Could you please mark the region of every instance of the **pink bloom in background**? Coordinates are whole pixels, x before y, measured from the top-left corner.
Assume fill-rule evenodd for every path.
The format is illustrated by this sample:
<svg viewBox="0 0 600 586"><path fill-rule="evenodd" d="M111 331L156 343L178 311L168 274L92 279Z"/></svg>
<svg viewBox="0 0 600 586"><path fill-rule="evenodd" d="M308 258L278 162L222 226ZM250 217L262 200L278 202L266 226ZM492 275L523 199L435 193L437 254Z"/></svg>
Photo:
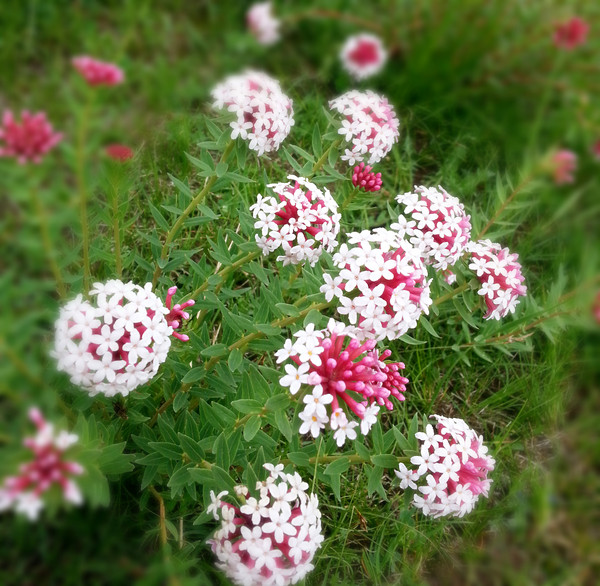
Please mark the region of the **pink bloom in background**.
<svg viewBox="0 0 600 586"><path fill-rule="evenodd" d="M357 80L364 79L378 73L383 67L387 58L387 54L380 39L372 34L360 34L348 38L341 50L340 56L344 69Z"/></svg>
<svg viewBox="0 0 600 586"><path fill-rule="evenodd" d="M374 174L371 166L367 166L362 162L353 169L352 182L354 186L367 192L375 192L380 190L382 185L381 173Z"/></svg>
<svg viewBox="0 0 600 586"><path fill-rule="evenodd" d="M510 252L508 248L502 248L498 243L493 243L489 240L482 240L470 243L467 249L471 254L471 262L468 267L475 272L481 284L481 288L478 292L479 295L484 296L487 309L484 319L492 318L498 320L515 311L520 296L526 295L527 288L523 283L525 279L521 271L521 264L517 262L518 254Z"/></svg>
<svg viewBox="0 0 600 586"><path fill-rule="evenodd" d="M21 113L21 123L17 121L10 110L6 110L3 114L0 130L0 157L14 157L21 165L29 161L39 163L45 154L55 146L64 136L60 133L55 133L44 112L32 114L26 110Z"/></svg>
<svg viewBox="0 0 600 586"><path fill-rule="evenodd" d="M113 160L121 162L125 162L133 158L134 154L133 150L125 145L119 144L113 144L105 146L105 153Z"/></svg>
<svg viewBox="0 0 600 586"><path fill-rule="evenodd" d="M435 433L432 425L427 425L426 432L419 432L414 435L421 443L420 455L411 457L411 463L418 468L410 469L401 463L396 473L402 489L410 488L418 491L413 498L413 505L421 510L424 515L436 517L449 516L462 517L472 510L481 495L487 497L492 480L487 478L488 473L494 469L495 460L487 454L487 448L483 443L483 439L462 420L433 415L437 420ZM417 486L417 482L425 480L421 485Z"/></svg>
<svg viewBox="0 0 600 586"><path fill-rule="evenodd" d="M285 364L286 375L280 379L280 385L289 388L291 394L296 394L303 385L312 386L312 391L303 398L304 408L299 417L303 422L300 428L300 434L309 433L316 438L327 424L333 430L337 445L341 447L347 438L353 441L357 436L355 429L359 424L355 421L349 421L346 411L359 417L362 435L366 435L376 421L380 408L393 409L392 397L403 402L408 379L399 373L405 366L400 362L384 362L392 353L388 349L380 354L375 348L376 342L370 339L361 344L351 329L331 319L326 329L315 331L312 324L294 334L295 340L287 339L283 348L276 353L278 364L290 358L296 365ZM357 394L362 400L356 400Z"/></svg>
<svg viewBox="0 0 600 586"><path fill-rule="evenodd" d="M592 147L592 152L594 156L597 160L600 160L600 140L597 140Z"/></svg>
<svg viewBox="0 0 600 586"><path fill-rule="evenodd" d="M559 23L555 26L554 39L555 46L568 50L572 50L585 43L586 42L589 29L588 23L579 17L574 17L564 23Z"/></svg>
<svg viewBox="0 0 600 586"><path fill-rule="evenodd" d="M564 149L558 151L552 156L551 163L553 178L557 185L569 184L574 182L574 174L577 168L577 156L574 152Z"/></svg>
<svg viewBox="0 0 600 586"><path fill-rule="evenodd" d="M44 506L42 496L54 486L61 490L64 500L76 505L82 504L83 500L80 490L73 477L83 473L83 469L78 463L64 459L65 452L78 441L78 436L64 431L56 433L53 425L47 422L37 408L32 408L29 412L29 417L37 429L37 434L33 437L26 438L23 443L33 453L33 460L22 465L17 476L8 477L0 487L0 511L11 509L26 516L31 520L36 520Z"/></svg>
<svg viewBox="0 0 600 586"><path fill-rule="evenodd" d="M297 472L290 474L283 472L283 465L263 464L270 474L266 481L256 483L256 493L251 494L247 486L239 485L234 487L235 493L243 504L238 506L220 500L228 495L228 491L223 491L216 495L211 491L211 504L207 509L221 525L208 542L218 559L217 566L238 586L285 586L298 583L314 568L312 561L323 540L318 497L313 494L307 495L308 485Z"/></svg>
<svg viewBox="0 0 600 586"><path fill-rule="evenodd" d="M246 13L246 19L247 25L250 31L259 43L266 46L276 43L280 38L279 29L281 22L277 19L273 15L271 2L260 2L252 5Z"/></svg>
<svg viewBox="0 0 600 586"><path fill-rule="evenodd" d="M111 63L100 61L88 56L79 56L72 59L72 63L75 68L83 77L90 86L101 86L99 85L113 86L121 84L124 80L124 73L119 67Z"/></svg>

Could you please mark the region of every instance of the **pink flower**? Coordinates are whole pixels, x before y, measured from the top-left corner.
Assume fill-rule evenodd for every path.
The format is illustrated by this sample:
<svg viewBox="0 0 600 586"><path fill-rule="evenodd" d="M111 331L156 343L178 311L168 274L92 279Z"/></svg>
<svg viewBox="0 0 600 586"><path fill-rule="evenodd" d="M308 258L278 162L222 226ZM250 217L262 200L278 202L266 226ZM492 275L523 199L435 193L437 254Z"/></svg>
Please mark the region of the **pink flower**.
<svg viewBox="0 0 600 586"><path fill-rule="evenodd" d="M498 243L493 243L489 240L482 240L469 244L467 249L471 254L471 262L468 267L476 273L477 277L481 283L481 287L478 292L480 296L484 296L487 309L484 319L501 319L509 313L514 313L515 309L519 302L519 297L526 295L527 287L523 285L524 279L521 270L521 265L517 262L518 254L510 253L509 248L502 248Z"/></svg>
<svg viewBox="0 0 600 586"><path fill-rule="evenodd" d="M564 23L559 23L555 26L554 39L555 46L566 50L572 50L585 43L589 30L589 24L580 17L574 17Z"/></svg>
<svg viewBox="0 0 600 586"><path fill-rule="evenodd" d="M60 488L65 501L78 505L82 503L82 495L72 477L83 473L83 469L78 463L64 459L65 452L79 440L77 436L63 431L56 433L53 425L47 422L37 408L32 408L29 413L30 420L37 426L37 435L25 439L23 443L33 453L33 460L20 466L18 475L6 478L0 488L0 511L10 509L26 515L30 520L36 520L40 511L44 506L42 495L54 486Z"/></svg>
<svg viewBox="0 0 600 586"><path fill-rule="evenodd" d="M121 162L125 162L133 158L134 154L133 150L125 145L117 144L113 144L105 146L105 153L113 160Z"/></svg>
<svg viewBox="0 0 600 586"><path fill-rule="evenodd" d="M374 174L371 166L367 166L362 162L353 169L352 182L354 186L367 192L375 192L380 190L382 185L381 173Z"/></svg>
<svg viewBox="0 0 600 586"><path fill-rule="evenodd" d="M253 4L248 10L246 14L246 21L249 29L259 43L266 46L274 44L280 39L279 28L281 24L279 20L274 17L272 11L272 3L267 1Z"/></svg>
<svg viewBox="0 0 600 586"><path fill-rule="evenodd" d="M564 149L563 149L556 152L551 159L551 167L554 180L557 185L569 184L574 182L574 173L577 167L577 156L574 152Z"/></svg>
<svg viewBox="0 0 600 586"><path fill-rule="evenodd" d="M595 142L592 147L592 153L597 160L600 160L600 140L599 140Z"/></svg>
<svg viewBox="0 0 600 586"><path fill-rule="evenodd" d="M0 130L0 157L15 157L21 165L29 161L39 163L44 155L58 143L64 136L60 133L55 133L44 112L32 114L27 111L21 112L21 124L17 122L10 110L6 110L3 114Z"/></svg>
<svg viewBox="0 0 600 586"><path fill-rule="evenodd" d="M356 79L364 79L378 73L383 67L387 58L387 54L379 38L370 34L360 34L348 38L341 51L340 58L345 70Z"/></svg>
<svg viewBox="0 0 600 586"><path fill-rule="evenodd" d="M189 336L180 334L175 331L181 327L183 320L188 320L190 317L189 313L183 311L188 307L195 305L195 300L188 300L181 304L176 304L171 308L172 299L177 290L176 286L173 287L169 288L165 303L166 307L171 311L166 316L166 320L168 325L174 329L172 335L181 341L185 342L189 341Z"/></svg>
<svg viewBox="0 0 600 586"><path fill-rule="evenodd" d="M101 86L99 85L113 86L121 84L124 80L124 73L119 67L111 63L100 61L88 56L80 56L72 58L72 64L83 77L90 86Z"/></svg>

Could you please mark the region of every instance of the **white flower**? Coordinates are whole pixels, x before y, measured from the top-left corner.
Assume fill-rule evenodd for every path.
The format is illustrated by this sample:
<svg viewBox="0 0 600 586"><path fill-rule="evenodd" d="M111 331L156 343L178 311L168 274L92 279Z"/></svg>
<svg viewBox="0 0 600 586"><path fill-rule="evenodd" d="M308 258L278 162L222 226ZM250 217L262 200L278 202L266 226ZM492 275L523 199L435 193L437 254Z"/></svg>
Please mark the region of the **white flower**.
<svg viewBox="0 0 600 586"><path fill-rule="evenodd" d="M246 19L249 30L254 36L260 44L267 46L276 43L280 38L279 29L282 22L275 18L272 12L272 3L269 1L265 2L259 2L251 5L246 14Z"/></svg>
<svg viewBox="0 0 600 586"><path fill-rule="evenodd" d="M409 488L413 489L417 489L417 486L415 482L418 478L418 473L413 470L409 470L403 463L399 463L398 468L395 472L396 476L400 479L400 488L403 489Z"/></svg>
<svg viewBox="0 0 600 586"><path fill-rule="evenodd" d="M371 428L377 421L377 414L379 413L380 407L377 405L373 404L365 410L360 426L362 435L365 436L368 434Z"/></svg>
<svg viewBox="0 0 600 586"><path fill-rule="evenodd" d="M280 381L281 386L285 387L289 387L289 389L292 394L296 394L300 388L301 384L307 383L308 376L307 374L309 367L307 363L299 365L301 366L297 368L289 364L285 365L286 376L282 377Z"/></svg>

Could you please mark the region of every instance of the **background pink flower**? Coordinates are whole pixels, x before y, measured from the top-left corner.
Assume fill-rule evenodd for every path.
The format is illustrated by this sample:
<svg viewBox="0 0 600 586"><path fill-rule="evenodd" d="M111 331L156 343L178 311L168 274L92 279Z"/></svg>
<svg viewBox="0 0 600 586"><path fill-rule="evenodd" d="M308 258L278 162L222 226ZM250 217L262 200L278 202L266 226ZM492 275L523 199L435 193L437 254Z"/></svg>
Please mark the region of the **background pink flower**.
<svg viewBox="0 0 600 586"><path fill-rule="evenodd" d="M579 17L574 17L567 21L556 25L553 39L556 47L568 50L572 50L585 43L586 42L589 29L588 23Z"/></svg>
<svg viewBox="0 0 600 586"><path fill-rule="evenodd" d="M83 77L90 86L98 86L100 85L113 86L121 84L124 80L124 73L119 67L111 63L100 61L88 56L80 56L72 58L72 64Z"/></svg>

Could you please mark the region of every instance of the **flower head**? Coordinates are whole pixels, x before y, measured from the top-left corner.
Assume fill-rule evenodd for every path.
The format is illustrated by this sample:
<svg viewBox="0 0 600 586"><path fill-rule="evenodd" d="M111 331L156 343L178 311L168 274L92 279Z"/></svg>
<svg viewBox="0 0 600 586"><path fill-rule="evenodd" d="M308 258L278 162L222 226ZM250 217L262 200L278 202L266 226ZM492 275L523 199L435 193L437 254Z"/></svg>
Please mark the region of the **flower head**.
<svg viewBox="0 0 600 586"><path fill-rule="evenodd" d="M268 1L266 2L259 2L251 5L246 14L246 20L248 28L259 43L266 46L276 43L280 38L279 30L281 22L274 17L272 10L272 3Z"/></svg>
<svg viewBox="0 0 600 586"><path fill-rule="evenodd" d="M21 112L21 123L17 121L10 110L6 110L3 114L0 129L0 157L15 157L20 164L30 162L39 163L45 154L55 146L62 138L63 134L54 132L53 128L47 119L46 114L42 112L32 114L27 111Z"/></svg>
<svg viewBox="0 0 600 586"><path fill-rule="evenodd" d="M313 568L312 560L323 539L321 531L321 516L316 495L306 493L308 486L297 473L288 474L277 468L271 470L267 480L256 484L256 494L243 499L244 504L239 507L220 500L229 493L223 492L213 498L211 509L217 520L221 519L221 527L208 542L218 559L217 566L236 584L243 586L284 586L297 583ZM250 494L248 487L237 487L236 494Z"/></svg>
<svg viewBox="0 0 600 586"><path fill-rule="evenodd" d="M380 39L372 34L359 34L348 38L341 50L340 56L344 69L357 80L365 79L378 73L383 67L387 58L387 54Z"/></svg>
<svg viewBox="0 0 600 586"><path fill-rule="evenodd" d="M561 149L552 154L550 161L548 166L552 174L554 181L557 185L569 184L574 182L574 174L577 168L577 155L573 152L565 149Z"/></svg>
<svg viewBox="0 0 600 586"><path fill-rule="evenodd" d="M283 93L278 82L264 73L253 71L247 71L241 74L230 76L212 90L211 94L215 101L214 106L220 109L225 108L234 114L236 118L230 125L232 129L231 139L240 137L249 142L249 148L256 151L260 155L266 152L276 151L289 133L294 123L293 114L292 100Z"/></svg>
<svg viewBox="0 0 600 586"><path fill-rule="evenodd" d="M589 29L588 23L579 17L572 17L569 21L556 24L553 38L555 46L567 50L573 50L586 42Z"/></svg>
<svg viewBox="0 0 600 586"><path fill-rule="evenodd" d="M277 197L258 195L257 201L250 209L256 221L254 227L261 232L255 236L257 243L262 249L265 255L278 249L282 250L284 254L276 258L286 264L297 264L307 261L312 265L316 263L323 251L332 252L337 245L336 238L339 232L341 215L337 212L338 206L327 188L320 188L304 178L291 175L287 177L294 182L270 184L269 186Z"/></svg>
<svg viewBox="0 0 600 586"><path fill-rule="evenodd" d="M523 283L525 279L521 271L521 264L517 262L518 254L510 252L508 248L502 248L498 243L493 243L489 240L481 240L470 244L467 248L471 255L471 262L468 267L475 272L482 286L478 293L484 297L487 309L484 319L501 319L509 313L514 313L515 309L519 302L519 297L526 294L527 288Z"/></svg>
<svg viewBox="0 0 600 586"><path fill-rule="evenodd" d="M430 285L425 267L418 250L407 241L400 238L397 232L380 228L370 231L348 234L348 246L343 244L333 258L334 264L340 269L339 276L343 281L332 291L339 298L338 313L346 316L351 325L357 325L356 334L359 338L387 339L394 340L415 327L422 312L427 313L431 304ZM321 289L322 293L331 291L330 285L326 283Z"/></svg>
<svg viewBox="0 0 600 586"><path fill-rule="evenodd" d="M98 86L102 85L109 86L115 86L121 84L124 80L124 73L119 67L111 63L97 60L89 56L77 56L72 59L72 63L75 68L82 76L89 86Z"/></svg>
<svg viewBox="0 0 600 586"><path fill-rule="evenodd" d="M352 182L354 186L367 192L375 192L380 190L382 185L381 173L374 174L371 166L367 166L362 162L353 169Z"/></svg>
<svg viewBox="0 0 600 586"><path fill-rule="evenodd" d="M465 214L464 207L457 198L451 195L440 186L439 189L415 186L414 193L407 193L397 196L397 201L405 205L405 212L412 220L400 216L397 223L391 225L392 229L398 231L401 238L408 237L411 243L420 250L426 264L431 264L435 269L444 271L450 266L454 265L463 254L470 239L471 225L469 216Z"/></svg>
<svg viewBox="0 0 600 586"><path fill-rule="evenodd" d="M287 375L280 379L281 385L289 388L292 394L296 394L303 385L311 387L311 392L303 397L304 408L300 415L302 422L300 434L309 433L316 438L327 425L335 432L334 436L338 445L343 445L346 439L356 439L354 428L360 424L362 433L366 435L377 419L377 414L382 406L391 411L394 406L391 399L403 401L408 379L400 374L405 365L400 362L385 362L391 354L389 350L379 353L375 348L375 340L360 342L349 328L331 319L326 329L314 331L314 327L294 333L295 340L285 342L291 346L286 353L295 365L285 364ZM360 422L349 420L347 414L355 414Z"/></svg>
<svg viewBox="0 0 600 586"><path fill-rule="evenodd" d="M83 501L79 488L73 477L83 473L83 469L77 462L65 460L65 454L78 440L78 436L63 431L56 432L53 425L47 422L37 408L32 408L29 413L30 420L35 424L37 431L36 436L25 438L23 443L33 455L33 460L20 466L18 475L5 478L0 488L0 511L11 509L26 516L31 520L36 520L44 506L43 494L55 487L60 490L65 501L78 505Z"/></svg>
<svg viewBox="0 0 600 586"><path fill-rule="evenodd" d="M105 153L112 159L116 161L123 162L127 161L133 158L134 154L133 150L125 145L117 144L110 144L105 147Z"/></svg>
<svg viewBox="0 0 600 586"><path fill-rule="evenodd" d="M372 164L376 163L386 156L399 136L399 122L393 109L385 97L379 95L369 90L363 92L352 90L329 102L329 107L343 116L342 126L338 131L353 148L347 148L341 158L348 161L350 165L363 161Z"/></svg>
<svg viewBox="0 0 600 586"><path fill-rule="evenodd" d="M53 354L58 361L58 369L68 373L73 383L86 389L92 396L100 392L110 397L120 393L125 395L138 386L146 383L155 375L159 367L166 359L171 342L170 335L186 341L187 337L174 332L188 315L183 311L191 302L171 307L171 299L177 288L170 288L166 306L152 291L150 282L143 288L130 282L124 283L118 280L111 280L105 283L96 283L90 293L93 301L84 301L81 294L62 308L55 326L55 348Z"/></svg>
<svg viewBox="0 0 600 586"><path fill-rule="evenodd" d="M449 516L461 517L472 510L481 495L487 497L492 480L487 478L488 473L494 469L495 460L487 454L487 448L483 444L483 438L474 431L461 419L455 419L434 415L437 422L435 432L431 425L427 425L426 432L418 432L414 436L421 441L420 455L411 457L411 463L418 468L409 469L401 463L396 474L401 481L401 489L409 488L417 490L422 494L414 493L413 505L421 509L424 515L436 517Z"/></svg>

